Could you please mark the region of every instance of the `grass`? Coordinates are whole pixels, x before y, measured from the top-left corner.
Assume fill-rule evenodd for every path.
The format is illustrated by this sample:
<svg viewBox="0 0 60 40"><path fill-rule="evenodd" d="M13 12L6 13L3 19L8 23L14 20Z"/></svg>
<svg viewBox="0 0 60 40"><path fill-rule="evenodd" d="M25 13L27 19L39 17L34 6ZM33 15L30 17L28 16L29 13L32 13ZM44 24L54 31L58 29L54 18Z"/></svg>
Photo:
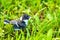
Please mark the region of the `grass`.
<svg viewBox="0 0 60 40"><path fill-rule="evenodd" d="M0 0L0 40L60 40L60 0ZM9 19L10 20L17 19L24 13L29 14L31 17L31 19L30 19L28 24L25 29L22 30L22 29L19 31L14 32L13 27L13 25L7 24L9 25L4 25L3 21L4 23L4 19Z"/></svg>

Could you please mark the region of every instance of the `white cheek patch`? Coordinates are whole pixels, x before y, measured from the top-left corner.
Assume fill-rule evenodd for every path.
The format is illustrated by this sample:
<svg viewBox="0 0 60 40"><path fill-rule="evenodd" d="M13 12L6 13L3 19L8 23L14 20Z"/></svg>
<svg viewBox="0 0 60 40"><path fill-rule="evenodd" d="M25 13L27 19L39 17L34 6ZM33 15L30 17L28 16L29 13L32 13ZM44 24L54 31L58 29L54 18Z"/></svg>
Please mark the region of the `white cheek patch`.
<svg viewBox="0 0 60 40"><path fill-rule="evenodd" d="M28 20L23 20L26 24L27 26L28 24Z"/></svg>

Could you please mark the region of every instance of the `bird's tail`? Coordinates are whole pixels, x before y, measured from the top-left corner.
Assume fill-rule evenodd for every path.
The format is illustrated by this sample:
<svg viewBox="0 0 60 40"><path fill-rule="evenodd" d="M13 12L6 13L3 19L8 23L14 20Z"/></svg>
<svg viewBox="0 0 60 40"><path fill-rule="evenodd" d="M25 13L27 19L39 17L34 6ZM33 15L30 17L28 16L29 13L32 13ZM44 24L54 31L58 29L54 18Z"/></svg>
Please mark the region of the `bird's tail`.
<svg viewBox="0 0 60 40"><path fill-rule="evenodd" d="M9 24L11 22L8 20L4 20L4 24Z"/></svg>

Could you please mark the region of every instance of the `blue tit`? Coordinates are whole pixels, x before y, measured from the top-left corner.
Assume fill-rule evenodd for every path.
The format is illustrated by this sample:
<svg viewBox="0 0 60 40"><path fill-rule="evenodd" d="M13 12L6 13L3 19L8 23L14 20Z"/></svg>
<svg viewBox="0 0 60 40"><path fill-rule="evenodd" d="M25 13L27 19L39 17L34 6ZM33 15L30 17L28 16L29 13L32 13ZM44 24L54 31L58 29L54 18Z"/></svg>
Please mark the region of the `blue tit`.
<svg viewBox="0 0 60 40"><path fill-rule="evenodd" d="M4 24L12 24L14 28L14 30L20 30L22 27L22 29L26 27L28 25L28 21L30 18L30 16L26 14L22 15L18 20L14 20L8 21L10 20L4 20Z"/></svg>

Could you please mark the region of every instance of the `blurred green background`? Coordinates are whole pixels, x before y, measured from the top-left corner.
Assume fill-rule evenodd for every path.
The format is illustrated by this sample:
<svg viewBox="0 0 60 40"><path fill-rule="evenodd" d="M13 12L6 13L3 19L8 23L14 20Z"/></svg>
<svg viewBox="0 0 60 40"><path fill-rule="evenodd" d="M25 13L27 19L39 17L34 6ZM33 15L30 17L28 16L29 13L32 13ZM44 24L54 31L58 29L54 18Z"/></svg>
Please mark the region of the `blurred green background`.
<svg viewBox="0 0 60 40"><path fill-rule="evenodd" d="M0 0L0 40L60 40L60 0ZM31 18L28 23L28 24L24 30L20 29L22 30L14 32L13 27L13 25L7 24L8 25L4 25L4 19L13 20L13 19L17 19L24 13L25 13L31 16Z"/></svg>

